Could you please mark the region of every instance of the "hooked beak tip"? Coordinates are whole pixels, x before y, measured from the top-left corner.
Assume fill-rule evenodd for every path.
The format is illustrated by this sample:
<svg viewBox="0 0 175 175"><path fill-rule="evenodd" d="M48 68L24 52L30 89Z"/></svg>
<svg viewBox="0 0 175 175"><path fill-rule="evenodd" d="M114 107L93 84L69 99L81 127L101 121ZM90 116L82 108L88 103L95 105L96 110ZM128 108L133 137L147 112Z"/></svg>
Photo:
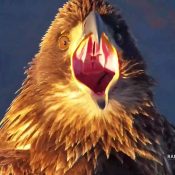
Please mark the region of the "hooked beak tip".
<svg viewBox="0 0 175 175"><path fill-rule="evenodd" d="M93 95L95 101L98 106L101 110L104 110L108 102L107 95L105 94L101 95L103 94L99 95L95 94L96 95Z"/></svg>
<svg viewBox="0 0 175 175"><path fill-rule="evenodd" d="M97 105L98 103L99 108L103 110L105 108L106 104L106 103L105 99L101 100L97 100Z"/></svg>

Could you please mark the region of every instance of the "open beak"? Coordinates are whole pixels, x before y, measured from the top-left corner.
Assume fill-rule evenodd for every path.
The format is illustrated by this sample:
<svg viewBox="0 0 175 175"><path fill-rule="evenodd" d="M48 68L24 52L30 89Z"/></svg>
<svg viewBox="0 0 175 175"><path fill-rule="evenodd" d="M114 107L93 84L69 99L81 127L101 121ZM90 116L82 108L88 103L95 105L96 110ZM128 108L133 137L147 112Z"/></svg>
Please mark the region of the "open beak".
<svg viewBox="0 0 175 175"><path fill-rule="evenodd" d="M78 46L74 53L72 57L72 68L74 76L78 81L87 87L91 90L91 94L101 109L104 109L107 103L108 99L108 93L113 83L117 81L119 77L119 66L117 50L114 46L110 41L107 35L108 33L106 30L105 25L99 14L93 11L87 16L85 21L84 28L84 37Z"/></svg>

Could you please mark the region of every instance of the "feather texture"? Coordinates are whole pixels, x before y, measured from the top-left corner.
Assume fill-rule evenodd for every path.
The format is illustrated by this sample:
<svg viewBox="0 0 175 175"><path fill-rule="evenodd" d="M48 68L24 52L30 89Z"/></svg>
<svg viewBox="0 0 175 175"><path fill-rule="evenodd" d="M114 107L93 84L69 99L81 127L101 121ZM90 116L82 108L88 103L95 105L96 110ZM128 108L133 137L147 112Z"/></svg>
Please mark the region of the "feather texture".
<svg viewBox="0 0 175 175"><path fill-rule="evenodd" d="M58 14L44 37L39 51L26 71L27 77L22 86L18 95L12 103L7 113L1 123L1 141L4 140L4 145L0 145L0 158L1 174L28 175L36 174L41 175L79 175L108 174L114 175L118 171L133 174L139 173L145 175L151 174L166 175L172 175L173 166L168 161L166 155L169 150L173 150L174 139L169 147L165 142L166 138L174 137L174 128L158 114L154 105L152 94L153 79L147 75L146 68L141 55L137 49L125 23L118 11L113 8L110 4L102 0L95 1L91 0L71 0L60 9ZM59 50L57 44L59 36L63 34L70 37L72 44L78 42L78 38L76 32L77 27L81 33L81 27L85 18L93 8L102 16L104 21L112 28L114 32L113 36L115 40L120 46L122 51L119 53L120 69L120 79L114 86L109 93L108 107L104 110L99 109L97 105L88 93L80 90L72 76L70 65L71 63L71 49L64 52ZM121 31L124 42L123 44L118 43L116 36L116 31Z"/></svg>

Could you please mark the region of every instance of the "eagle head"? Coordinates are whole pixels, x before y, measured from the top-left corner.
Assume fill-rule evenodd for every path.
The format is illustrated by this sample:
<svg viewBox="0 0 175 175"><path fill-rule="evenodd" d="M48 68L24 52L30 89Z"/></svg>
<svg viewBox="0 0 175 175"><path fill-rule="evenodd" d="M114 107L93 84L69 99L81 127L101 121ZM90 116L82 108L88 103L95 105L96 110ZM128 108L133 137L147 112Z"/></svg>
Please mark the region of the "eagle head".
<svg viewBox="0 0 175 175"><path fill-rule="evenodd" d="M36 73L34 77L39 84L45 83L56 88L63 88L64 90L55 90L55 94L58 92L64 94L64 91L72 91L66 95L72 105L81 101L79 106L84 106L88 112L92 111L92 113L98 112L102 113L110 108L113 103L130 110L137 110L139 106L145 102L150 102L150 88L152 84L151 78L145 73L145 65L141 55L138 50L125 22L121 16L118 10L114 9L110 4L104 1L69 1L59 12L48 31L43 39L39 53L33 61Z"/></svg>

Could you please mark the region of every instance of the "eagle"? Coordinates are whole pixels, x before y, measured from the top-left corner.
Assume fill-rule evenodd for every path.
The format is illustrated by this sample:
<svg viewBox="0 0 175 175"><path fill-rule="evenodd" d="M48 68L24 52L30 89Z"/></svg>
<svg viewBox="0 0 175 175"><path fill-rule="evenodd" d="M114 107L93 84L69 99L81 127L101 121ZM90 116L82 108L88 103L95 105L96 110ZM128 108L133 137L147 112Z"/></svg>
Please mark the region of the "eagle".
<svg viewBox="0 0 175 175"><path fill-rule="evenodd" d="M26 72L26 78L21 87L16 98L14 99L1 122L0 135L0 174L3 175L173 175L175 172L175 166L172 155L175 154L175 127L167 121L164 116L159 113L155 105L152 91L155 84L154 80L147 72L146 65L142 55L137 48L134 38L131 34L126 23L118 9L105 0L70 0L60 9L41 42L39 50L31 62Z"/></svg>

